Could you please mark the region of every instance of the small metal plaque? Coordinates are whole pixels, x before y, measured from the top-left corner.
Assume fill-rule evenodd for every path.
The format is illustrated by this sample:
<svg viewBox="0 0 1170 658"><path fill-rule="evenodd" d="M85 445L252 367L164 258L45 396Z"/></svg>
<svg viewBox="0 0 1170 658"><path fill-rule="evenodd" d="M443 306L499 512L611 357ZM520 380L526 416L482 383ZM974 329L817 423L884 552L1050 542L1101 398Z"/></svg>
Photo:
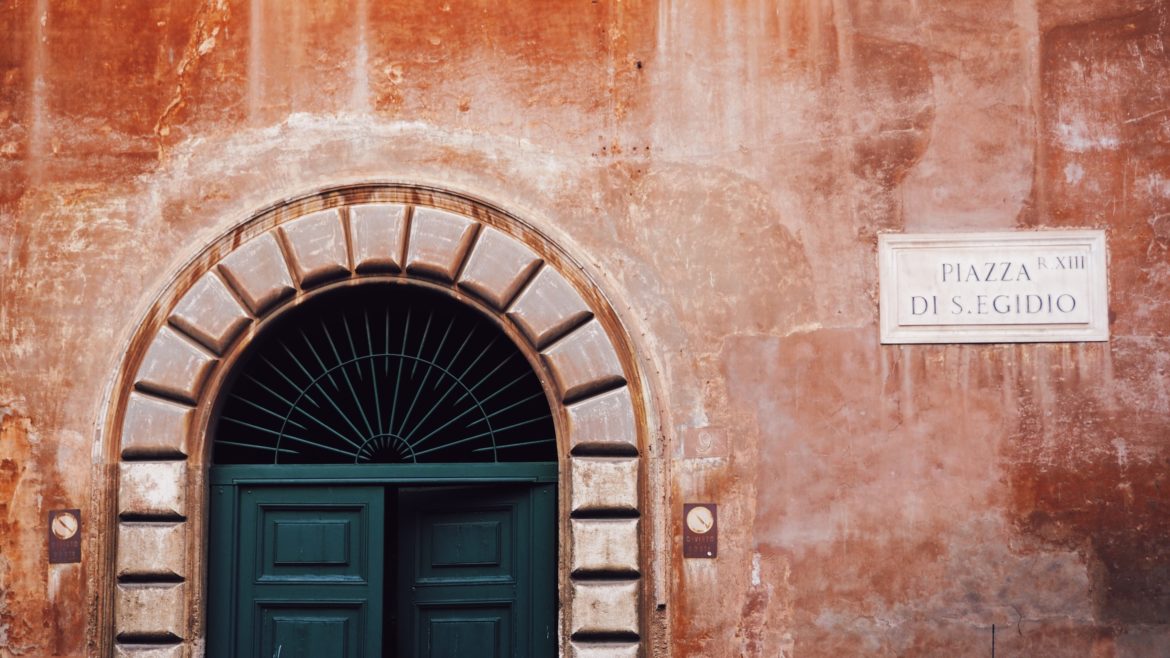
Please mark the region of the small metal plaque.
<svg viewBox="0 0 1170 658"><path fill-rule="evenodd" d="M712 559L717 557L718 531L717 505L712 503L692 504L683 505L683 546L684 558L691 558Z"/></svg>
<svg viewBox="0 0 1170 658"><path fill-rule="evenodd" d="M885 344L922 343L1077 342L1109 340L1106 249L1104 231L1097 230L945 234L884 234L879 236L880 309L881 342Z"/></svg>
<svg viewBox="0 0 1170 658"><path fill-rule="evenodd" d="M79 509L50 510L48 517L48 534L49 560L50 564L76 563L81 562L81 515Z"/></svg>

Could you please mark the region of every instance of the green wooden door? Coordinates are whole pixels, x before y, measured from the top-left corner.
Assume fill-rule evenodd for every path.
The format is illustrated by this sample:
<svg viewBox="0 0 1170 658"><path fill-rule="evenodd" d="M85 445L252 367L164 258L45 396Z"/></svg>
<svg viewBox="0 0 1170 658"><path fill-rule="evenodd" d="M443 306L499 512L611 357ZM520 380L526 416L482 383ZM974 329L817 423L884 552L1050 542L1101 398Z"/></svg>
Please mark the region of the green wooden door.
<svg viewBox="0 0 1170 658"><path fill-rule="evenodd" d="M555 492L552 485L524 486L490 486L402 488L398 493L399 546L398 567L398 655L434 658L538 658L555 655L555 529L553 523Z"/></svg>
<svg viewBox="0 0 1170 658"><path fill-rule="evenodd" d="M213 477L209 550L208 655L227 658L375 658L384 656L454 658L498 656L542 658L556 654L556 594L555 485L529 482L406 487L390 482L349 485L298 484L286 466L280 484L237 483L222 475Z"/></svg>
<svg viewBox="0 0 1170 658"><path fill-rule="evenodd" d="M234 560L212 559L208 620L210 630L208 655L267 658L375 658L382 655L384 509L384 487L287 487L249 486L218 488L212 516L218 514L210 546L214 556L234 555Z"/></svg>

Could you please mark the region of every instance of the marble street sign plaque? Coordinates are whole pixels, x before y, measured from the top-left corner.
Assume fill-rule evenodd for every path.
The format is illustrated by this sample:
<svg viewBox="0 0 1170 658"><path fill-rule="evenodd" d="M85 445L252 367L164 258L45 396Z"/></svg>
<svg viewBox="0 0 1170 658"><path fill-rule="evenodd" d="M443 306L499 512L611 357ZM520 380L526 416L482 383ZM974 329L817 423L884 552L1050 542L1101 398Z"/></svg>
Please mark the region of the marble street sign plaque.
<svg viewBox="0 0 1170 658"><path fill-rule="evenodd" d="M1105 232L1098 230L944 234L879 234L880 316L882 344L925 343L1064 342L1105 341L1109 340Z"/></svg>

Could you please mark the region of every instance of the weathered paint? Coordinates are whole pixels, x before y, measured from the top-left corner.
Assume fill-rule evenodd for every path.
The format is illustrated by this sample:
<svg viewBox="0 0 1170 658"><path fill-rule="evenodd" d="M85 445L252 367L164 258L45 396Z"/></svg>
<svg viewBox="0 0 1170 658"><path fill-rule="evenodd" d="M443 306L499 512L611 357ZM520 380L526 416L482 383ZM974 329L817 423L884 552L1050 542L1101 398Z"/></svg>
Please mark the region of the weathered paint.
<svg viewBox="0 0 1170 658"><path fill-rule="evenodd" d="M272 203L328 186L371 179L430 184L483 197L539 226L585 264L622 317L649 375L662 441L647 492L667 512L648 534L658 556L646 598L652 655L970 655L990 652L992 623L1001 655L1144 656L1170 652L1170 380L1170 59L1166 51L1170 10L1162 0L968 0L937 3L884 0L492 3L475 0L304 4L261 0L179 0L142 4L10 0L0 9L0 366L0 656L86 655L97 647L112 598L95 543L113 541L89 524L82 566L48 566L44 523L49 509L80 506L89 519L108 509L112 469L101 441L106 399L134 328L162 307L154 297L205 243ZM1098 345L878 346L875 233L1052 227L1106 228L1109 237L1112 341ZM693 500L720 504L720 558L683 562L679 510Z"/></svg>

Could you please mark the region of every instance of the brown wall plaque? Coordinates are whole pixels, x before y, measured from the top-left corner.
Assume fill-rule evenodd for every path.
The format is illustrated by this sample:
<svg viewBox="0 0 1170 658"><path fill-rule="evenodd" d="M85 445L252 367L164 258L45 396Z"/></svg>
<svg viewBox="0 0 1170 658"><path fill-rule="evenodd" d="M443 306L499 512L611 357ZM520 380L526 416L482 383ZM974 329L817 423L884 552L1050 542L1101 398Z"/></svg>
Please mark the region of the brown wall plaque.
<svg viewBox="0 0 1170 658"><path fill-rule="evenodd" d="M48 534L49 560L50 564L77 563L81 561L81 517L79 509L66 509L49 511L48 522L49 530Z"/></svg>
<svg viewBox="0 0 1170 658"><path fill-rule="evenodd" d="M717 505L712 503L696 504L692 503L683 505L683 540L684 558L694 558L711 559L717 557L718 522L717 517Z"/></svg>

